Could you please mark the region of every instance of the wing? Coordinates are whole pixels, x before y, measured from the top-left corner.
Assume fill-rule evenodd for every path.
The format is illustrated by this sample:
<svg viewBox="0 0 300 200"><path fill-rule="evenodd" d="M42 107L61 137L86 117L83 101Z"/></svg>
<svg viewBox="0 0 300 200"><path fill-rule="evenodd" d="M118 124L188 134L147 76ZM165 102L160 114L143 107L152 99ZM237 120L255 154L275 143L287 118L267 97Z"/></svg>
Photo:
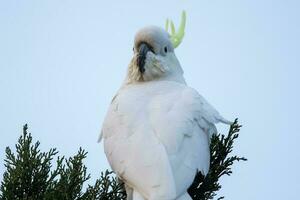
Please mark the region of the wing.
<svg viewBox="0 0 300 200"><path fill-rule="evenodd" d="M191 112L193 116L196 120L199 126L207 133L208 133L210 137L212 134L217 132L216 128L214 124L221 122L222 123L228 124L232 124L233 123L229 121L222 117L216 109L212 106L195 90L191 88L187 87L184 91L182 95L183 96L182 100L182 104L183 104L187 107L189 112Z"/></svg>
<svg viewBox="0 0 300 200"><path fill-rule="evenodd" d="M163 143L168 154L176 184L176 188L177 192L183 192L192 182L197 170L201 171L203 174L207 174L209 167L209 139L210 135L217 132L215 125L217 122L230 123L221 116L203 97L199 95L197 91L182 84L172 83L165 83L168 89L161 94L152 99L149 108L151 126L159 140Z"/></svg>
<svg viewBox="0 0 300 200"><path fill-rule="evenodd" d="M209 136L217 131L215 125L216 123L220 122L228 124L232 123L225 119L195 90L185 85L177 83L164 81L166 83L160 84L160 94L155 95L151 100L147 108L148 108L149 118L151 123L151 127L155 132L160 141L162 141L167 148L168 154L172 154L178 151L178 148L184 136L190 137L195 130L200 129Z"/></svg>

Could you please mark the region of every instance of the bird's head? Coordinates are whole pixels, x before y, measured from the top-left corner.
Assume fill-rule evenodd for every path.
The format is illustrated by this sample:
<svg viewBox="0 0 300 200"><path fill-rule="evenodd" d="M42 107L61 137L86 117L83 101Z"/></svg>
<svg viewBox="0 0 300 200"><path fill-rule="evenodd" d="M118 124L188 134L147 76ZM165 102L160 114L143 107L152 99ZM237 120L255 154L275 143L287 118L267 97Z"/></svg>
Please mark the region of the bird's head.
<svg viewBox="0 0 300 200"><path fill-rule="evenodd" d="M185 13L183 12L181 24L178 32L176 32L173 24L171 21L171 32L169 35L168 31L156 26L151 26L145 27L138 31L135 36L134 43L134 49L133 47L134 54L128 68L127 81L128 83L137 82L150 81L160 79L178 79L178 81L183 81L183 71L175 55L174 50L180 43L184 35L185 19ZM168 29L169 23L167 19L166 29Z"/></svg>

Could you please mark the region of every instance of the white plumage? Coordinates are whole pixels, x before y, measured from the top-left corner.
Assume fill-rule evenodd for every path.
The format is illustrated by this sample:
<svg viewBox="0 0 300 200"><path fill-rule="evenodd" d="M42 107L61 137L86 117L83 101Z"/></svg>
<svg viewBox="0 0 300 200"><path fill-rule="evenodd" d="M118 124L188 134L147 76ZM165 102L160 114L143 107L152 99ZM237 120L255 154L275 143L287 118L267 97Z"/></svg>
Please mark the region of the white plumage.
<svg viewBox="0 0 300 200"><path fill-rule="evenodd" d="M217 111L196 91L186 85L183 76L183 71L176 57L167 32L157 27L146 27L137 33L135 39L134 56L129 66L127 77L122 86L113 99L104 122L101 136L104 140L105 153L110 164L115 173L125 182L128 199L139 200L173 200L177 199L186 200L191 199L187 193L187 189L193 181L198 170L207 175L210 160L209 143L209 138L211 134L216 132L215 122L231 123L219 115ZM144 63L140 60L144 58Z"/></svg>

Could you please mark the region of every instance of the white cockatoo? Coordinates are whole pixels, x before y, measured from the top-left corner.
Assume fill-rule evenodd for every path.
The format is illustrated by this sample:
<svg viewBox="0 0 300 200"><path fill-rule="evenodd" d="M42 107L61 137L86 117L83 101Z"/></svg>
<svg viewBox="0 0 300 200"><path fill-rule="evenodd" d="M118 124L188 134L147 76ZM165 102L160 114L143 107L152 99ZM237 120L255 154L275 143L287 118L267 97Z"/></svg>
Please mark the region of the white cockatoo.
<svg viewBox="0 0 300 200"><path fill-rule="evenodd" d="M187 190L192 183L197 172L201 171L205 176L209 171L210 155L209 144L211 134L216 133L215 123L221 122L229 124L199 93L187 85L183 76L183 71L175 55L174 50L180 43L184 35L185 15L183 11L181 24L179 30L175 32L173 23L170 24L172 29L170 34L161 28L153 26L143 28L136 34L134 42L134 55L129 65L127 75L121 87L112 100L104 122L100 138L104 140L104 148L109 164L118 177L124 181L128 200L190 200Z"/></svg>

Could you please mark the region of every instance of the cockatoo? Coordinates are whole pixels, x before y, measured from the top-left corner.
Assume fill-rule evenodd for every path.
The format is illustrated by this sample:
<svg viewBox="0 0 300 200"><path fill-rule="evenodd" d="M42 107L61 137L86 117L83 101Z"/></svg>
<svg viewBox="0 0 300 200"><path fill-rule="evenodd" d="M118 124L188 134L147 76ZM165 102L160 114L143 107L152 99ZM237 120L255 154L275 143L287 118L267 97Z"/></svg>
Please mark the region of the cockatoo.
<svg viewBox="0 0 300 200"><path fill-rule="evenodd" d="M183 76L183 71L179 62L175 55L174 50L180 43L184 35L185 21L185 12L183 12L180 28L176 33L173 23L167 23L166 27L171 26L171 33L156 26L145 27L138 31L134 40L134 55L129 65L127 75L122 85L112 100L102 127L100 138L104 139L104 150L110 166L120 179L124 180L128 200L191 200L187 190L192 183L198 170L204 175L208 174L210 159L210 151L209 147L210 137L216 130L215 123L221 122L231 124L225 119L195 90L188 86Z"/></svg>

